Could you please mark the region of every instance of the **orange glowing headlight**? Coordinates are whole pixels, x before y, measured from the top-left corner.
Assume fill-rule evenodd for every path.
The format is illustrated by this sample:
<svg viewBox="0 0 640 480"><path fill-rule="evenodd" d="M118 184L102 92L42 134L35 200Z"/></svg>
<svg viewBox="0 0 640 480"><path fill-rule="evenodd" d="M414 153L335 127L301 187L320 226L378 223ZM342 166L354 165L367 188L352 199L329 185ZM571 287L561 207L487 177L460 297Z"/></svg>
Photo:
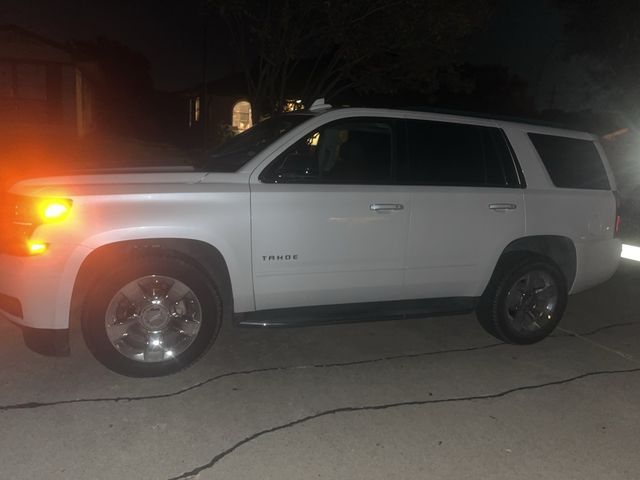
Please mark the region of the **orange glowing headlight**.
<svg viewBox="0 0 640 480"><path fill-rule="evenodd" d="M46 199L41 201L38 207L38 212L41 220L46 223L59 222L64 220L68 215L71 209L72 201L67 199Z"/></svg>

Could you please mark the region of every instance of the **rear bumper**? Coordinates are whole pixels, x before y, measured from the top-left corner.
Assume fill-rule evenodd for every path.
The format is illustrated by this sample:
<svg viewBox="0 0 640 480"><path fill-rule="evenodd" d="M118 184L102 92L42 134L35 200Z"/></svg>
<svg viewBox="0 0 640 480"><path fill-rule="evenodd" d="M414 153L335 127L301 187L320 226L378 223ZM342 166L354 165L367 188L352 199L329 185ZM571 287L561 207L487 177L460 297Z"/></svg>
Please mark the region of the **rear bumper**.
<svg viewBox="0 0 640 480"><path fill-rule="evenodd" d="M575 280L571 289L570 293L577 293L605 282L613 276L619 266L622 247L621 241L617 239L608 239L608 240L584 242L585 243L576 243L577 267Z"/></svg>

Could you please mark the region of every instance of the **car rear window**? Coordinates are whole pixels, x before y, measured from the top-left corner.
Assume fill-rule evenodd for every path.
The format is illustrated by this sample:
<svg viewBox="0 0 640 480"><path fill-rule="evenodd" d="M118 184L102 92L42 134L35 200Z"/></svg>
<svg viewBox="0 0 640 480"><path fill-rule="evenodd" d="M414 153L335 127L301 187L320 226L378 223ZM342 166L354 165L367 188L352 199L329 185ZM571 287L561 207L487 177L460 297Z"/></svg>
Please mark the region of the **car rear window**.
<svg viewBox="0 0 640 480"><path fill-rule="evenodd" d="M562 188L588 189L609 190L610 184L601 157L593 141L535 133L528 134L555 186Z"/></svg>

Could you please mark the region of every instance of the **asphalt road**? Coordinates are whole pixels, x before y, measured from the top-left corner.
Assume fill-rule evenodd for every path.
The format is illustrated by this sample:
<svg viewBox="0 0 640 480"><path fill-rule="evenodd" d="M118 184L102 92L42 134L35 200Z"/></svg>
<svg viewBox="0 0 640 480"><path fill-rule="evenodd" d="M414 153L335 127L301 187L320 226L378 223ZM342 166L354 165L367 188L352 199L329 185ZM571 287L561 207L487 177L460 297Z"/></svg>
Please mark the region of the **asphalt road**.
<svg viewBox="0 0 640 480"><path fill-rule="evenodd" d="M473 315L340 326L272 330L224 328L214 348L194 367L169 378L131 379L111 373L91 358L77 331L72 334L72 355L67 358L49 359L27 350L16 327L0 321L0 479L391 479L640 479L640 263L625 260L615 277L604 285L572 297L560 329L549 339L527 348L502 344L482 331Z"/></svg>

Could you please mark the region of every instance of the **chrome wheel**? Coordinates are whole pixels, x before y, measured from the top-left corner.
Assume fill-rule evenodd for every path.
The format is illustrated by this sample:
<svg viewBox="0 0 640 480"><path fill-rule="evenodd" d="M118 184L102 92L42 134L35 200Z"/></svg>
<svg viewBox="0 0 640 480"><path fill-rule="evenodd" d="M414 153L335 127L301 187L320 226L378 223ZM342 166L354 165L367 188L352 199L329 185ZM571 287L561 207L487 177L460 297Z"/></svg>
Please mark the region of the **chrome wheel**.
<svg viewBox="0 0 640 480"><path fill-rule="evenodd" d="M532 333L545 328L551 322L558 304L559 294L559 288L552 275L542 270L532 270L519 277L508 291L505 304L506 316L510 321L512 327L519 333Z"/></svg>
<svg viewBox="0 0 640 480"><path fill-rule="evenodd" d="M175 358L191 346L197 337L202 325L202 306L194 292L182 282L174 278L158 275L151 275L136 279L118 290L111 299L106 309L104 321L107 337L113 347L121 354L130 359L145 363L161 362Z"/></svg>

